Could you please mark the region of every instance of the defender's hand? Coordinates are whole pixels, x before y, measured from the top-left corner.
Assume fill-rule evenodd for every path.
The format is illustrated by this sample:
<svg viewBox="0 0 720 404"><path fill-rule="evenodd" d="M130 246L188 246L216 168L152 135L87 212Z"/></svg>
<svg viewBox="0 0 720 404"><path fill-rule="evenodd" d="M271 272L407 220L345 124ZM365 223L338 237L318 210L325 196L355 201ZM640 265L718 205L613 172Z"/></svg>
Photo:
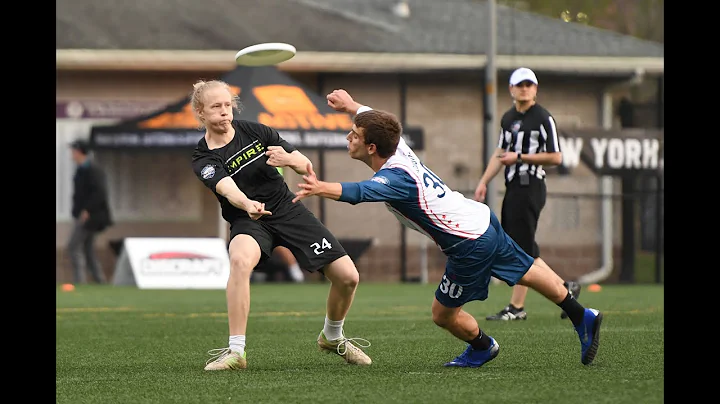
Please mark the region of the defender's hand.
<svg viewBox="0 0 720 404"><path fill-rule="evenodd" d="M346 91L342 89L338 89L328 94L326 98L329 106L335 110L340 112L344 112L352 114L356 114L358 109L361 105L354 101L352 97Z"/></svg>
<svg viewBox="0 0 720 404"><path fill-rule="evenodd" d="M304 183L298 184L300 191L296 192L296 197L291 201L294 203L309 196L316 195L320 190L320 185L316 175L312 168L312 164L309 163L306 168L307 170L307 174L302 176Z"/></svg>

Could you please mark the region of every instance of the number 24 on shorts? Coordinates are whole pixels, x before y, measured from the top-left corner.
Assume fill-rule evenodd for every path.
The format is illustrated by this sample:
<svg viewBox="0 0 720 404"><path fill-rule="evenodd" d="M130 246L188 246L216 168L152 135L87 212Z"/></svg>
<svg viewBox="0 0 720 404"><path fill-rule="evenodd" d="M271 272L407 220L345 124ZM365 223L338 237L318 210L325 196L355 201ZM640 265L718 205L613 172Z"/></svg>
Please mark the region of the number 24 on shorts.
<svg viewBox="0 0 720 404"><path fill-rule="evenodd" d="M331 249L332 245L325 239L327 238L323 238L321 243L316 242L310 245L316 255L320 255L320 254L324 253L324 250Z"/></svg>

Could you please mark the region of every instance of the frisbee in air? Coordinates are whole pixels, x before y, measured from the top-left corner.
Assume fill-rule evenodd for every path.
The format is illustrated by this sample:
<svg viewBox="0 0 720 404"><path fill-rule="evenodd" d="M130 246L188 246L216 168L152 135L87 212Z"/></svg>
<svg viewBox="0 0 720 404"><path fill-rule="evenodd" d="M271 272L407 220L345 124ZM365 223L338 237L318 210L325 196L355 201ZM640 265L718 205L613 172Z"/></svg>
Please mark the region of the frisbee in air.
<svg viewBox="0 0 720 404"><path fill-rule="evenodd" d="M290 44L284 43L263 43L261 44L253 45L240 50L235 56L236 63L239 65L250 66L259 66L274 65L288 60L295 56L296 52L296 48Z"/></svg>

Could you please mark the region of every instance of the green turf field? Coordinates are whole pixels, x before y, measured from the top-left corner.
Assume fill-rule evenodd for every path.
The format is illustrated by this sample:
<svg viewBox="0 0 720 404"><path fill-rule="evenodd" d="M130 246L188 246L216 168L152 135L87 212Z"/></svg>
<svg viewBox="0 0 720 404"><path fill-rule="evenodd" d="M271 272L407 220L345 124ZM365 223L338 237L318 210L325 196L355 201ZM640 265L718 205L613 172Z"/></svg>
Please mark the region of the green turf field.
<svg viewBox="0 0 720 404"><path fill-rule="evenodd" d="M661 403L664 395L664 295L662 285L623 286L605 285L600 293L582 292L580 302L605 312L599 351L593 365L583 366L580 362L580 344L569 320L559 320L560 309L531 290L527 299L528 321L486 322L484 316L502 308L510 297L510 287L492 284L489 300L467 304L466 309L478 319L482 328L502 346L498 358L479 369L442 368L442 364L462 352L466 345L433 324L429 313L435 285L399 284L361 284L345 325L346 336L367 338L373 345L365 351L373 358L373 365L362 368L346 365L339 356L319 353L315 340L323 324L328 283L310 284L253 284L247 343L249 369L244 371L204 372L208 349L228 346L225 291L157 291L107 286L83 286L70 293L58 291L56 299L56 402L61 403L370 403Z"/></svg>

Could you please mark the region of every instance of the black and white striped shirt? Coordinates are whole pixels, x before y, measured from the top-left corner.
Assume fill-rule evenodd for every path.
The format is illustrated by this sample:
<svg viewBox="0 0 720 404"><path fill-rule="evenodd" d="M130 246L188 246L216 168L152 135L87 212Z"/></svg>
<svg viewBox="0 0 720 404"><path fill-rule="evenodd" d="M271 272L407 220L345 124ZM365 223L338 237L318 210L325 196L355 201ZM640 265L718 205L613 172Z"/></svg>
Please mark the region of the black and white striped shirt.
<svg viewBox="0 0 720 404"><path fill-rule="evenodd" d="M510 152L519 152L526 155L544 152L551 153L561 151L555 121L551 114L539 104L535 104L523 113L518 111L514 106L502 115L500 137L498 147ZM524 163L505 166L505 179L506 183L510 182L518 172L528 171L529 175L542 179L546 178L542 165L532 165Z"/></svg>

